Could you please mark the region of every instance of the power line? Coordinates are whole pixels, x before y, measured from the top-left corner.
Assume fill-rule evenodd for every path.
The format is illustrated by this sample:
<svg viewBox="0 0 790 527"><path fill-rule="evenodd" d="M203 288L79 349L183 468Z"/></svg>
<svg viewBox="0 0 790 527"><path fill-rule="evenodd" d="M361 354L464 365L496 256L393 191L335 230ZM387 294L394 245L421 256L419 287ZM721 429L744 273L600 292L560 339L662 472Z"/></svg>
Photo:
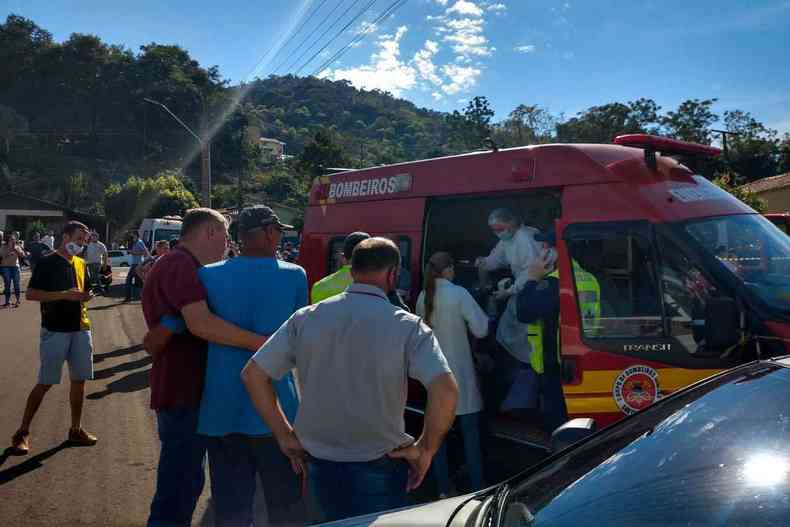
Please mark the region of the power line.
<svg viewBox="0 0 790 527"><path fill-rule="evenodd" d="M267 50L261 58L244 78L245 79L249 78L259 68L275 49L277 50L275 54L272 58L272 61L282 50L284 46L279 46L279 47L275 44L267 49ZM275 42L280 41L284 38L286 34L285 28L275 41ZM289 43L291 38L296 34L296 32L292 32L289 38ZM307 1L311 2L314 0L309 0Z"/></svg>
<svg viewBox="0 0 790 527"><path fill-rule="evenodd" d="M277 58L280 54L293 40L296 36L310 21L321 8L326 4L328 0L322 0L312 11L304 20L295 31L291 33L290 37L288 39L278 50L271 58L272 62ZM272 71L276 71L276 69Z"/></svg>
<svg viewBox="0 0 790 527"><path fill-rule="evenodd" d="M357 43L364 39L364 38L371 33L369 27L364 30L359 32L347 45L342 48L315 70L313 71L312 75L314 76L323 71L342 56ZM396 0L378 17L370 25L375 26L387 19L396 11L405 4L409 0Z"/></svg>
<svg viewBox="0 0 790 527"><path fill-rule="evenodd" d="M298 74L321 53L335 41L365 13L370 9L377 0L372 0L336 34L320 49L309 58L295 73Z"/></svg>
<svg viewBox="0 0 790 527"><path fill-rule="evenodd" d="M289 55L282 60L272 71L272 73L276 73L282 66L291 61L291 60L303 47L311 38L318 31L328 22L332 19L332 15L344 4L345 0L340 0L315 29L312 33L306 35L295 49L291 51ZM315 45L315 41L311 46ZM299 57L300 59L304 54Z"/></svg>
<svg viewBox="0 0 790 527"><path fill-rule="evenodd" d="M295 60L290 63L286 70L292 71L295 66L322 41L322 40L337 24L341 22L346 15L353 9L363 1L361 0L352 0L352 1L340 16L339 16L316 38L308 46ZM344 0L341 0L340 5L344 4ZM330 20L328 17L327 22Z"/></svg>

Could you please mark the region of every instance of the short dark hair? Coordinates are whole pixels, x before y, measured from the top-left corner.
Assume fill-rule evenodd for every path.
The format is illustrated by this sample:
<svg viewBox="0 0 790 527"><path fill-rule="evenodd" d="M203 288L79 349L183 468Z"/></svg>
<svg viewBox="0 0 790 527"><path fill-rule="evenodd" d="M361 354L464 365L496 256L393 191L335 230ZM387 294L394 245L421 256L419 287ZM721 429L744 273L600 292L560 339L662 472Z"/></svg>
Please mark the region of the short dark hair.
<svg viewBox="0 0 790 527"><path fill-rule="evenodd" d="M186 237L195 232L198 228L206 223L211 222L223 225L227 225L227 221L223 215L214 209L208 208L196 208L188 210L183 219L181 229L180 238Z"/></svg>
<svg viewBox="0 0 790 527"><path fill-rule="evenodd" d="M84 224L78 221L68 221L64 226L62 230L62 235L72 236L76 232L80 230L87 232L90 232L88 227Z"/></svg>
<svg viewBox="0 0 790 527"><path fill-rule="evenodd" d="M350 261L352 257L354 249L361 241L368 239L371 237L368 233L359 231L357 231L350 234L345 238L343 248L343 254L346 260Z"/></svg>
<svg viewBox="0 0 790 527"><path fill-rule="evenodd" d="M378 237L372 237L364 240L357 244L353 252L351 264L352 271L359 273L371 273L384 271L390 268L400 266L400 252L396 244L392 241L386 238Z"/></svg>

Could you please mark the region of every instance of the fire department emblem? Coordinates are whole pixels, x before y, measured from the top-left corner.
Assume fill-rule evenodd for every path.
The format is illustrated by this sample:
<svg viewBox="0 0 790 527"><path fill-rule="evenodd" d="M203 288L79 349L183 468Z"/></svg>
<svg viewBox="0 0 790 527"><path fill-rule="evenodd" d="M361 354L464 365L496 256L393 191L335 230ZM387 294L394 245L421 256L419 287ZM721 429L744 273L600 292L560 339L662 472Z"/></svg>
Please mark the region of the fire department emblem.
<svg viewBox="0 0 790 527"><path fill-rule="evenodd" d="M658 399L659 394L658 379L658 374L656 370L647 366L637 365L626 369L616 378L613 388L613 396L619 408L626 414L632 414L647 407Z"/></svg>

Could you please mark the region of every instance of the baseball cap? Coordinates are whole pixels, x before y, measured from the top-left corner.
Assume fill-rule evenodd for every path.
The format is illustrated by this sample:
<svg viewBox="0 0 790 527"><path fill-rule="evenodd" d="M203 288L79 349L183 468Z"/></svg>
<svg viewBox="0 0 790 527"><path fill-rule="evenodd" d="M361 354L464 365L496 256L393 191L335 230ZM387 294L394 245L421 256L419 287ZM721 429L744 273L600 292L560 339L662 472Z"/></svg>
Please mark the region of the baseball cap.
<svg viewBox="0 0 790 527"><path fill-rule="evenodd" d="M238 228L239 232L249 232L258 229L262 229L269 225L277 225L282 229L293 230L293 226L282 223L273 210L269 207L260 205L243 208L238 217Z"/></svg>
<svg viewBox="0 0 790 527"><path fill-rule="evenodd" d="M352 256L354 248L361 242L371 237L368 233L359 231L350 234L346 237L344 241L343 252L344 257L348 260L350 260Z"/></svg>

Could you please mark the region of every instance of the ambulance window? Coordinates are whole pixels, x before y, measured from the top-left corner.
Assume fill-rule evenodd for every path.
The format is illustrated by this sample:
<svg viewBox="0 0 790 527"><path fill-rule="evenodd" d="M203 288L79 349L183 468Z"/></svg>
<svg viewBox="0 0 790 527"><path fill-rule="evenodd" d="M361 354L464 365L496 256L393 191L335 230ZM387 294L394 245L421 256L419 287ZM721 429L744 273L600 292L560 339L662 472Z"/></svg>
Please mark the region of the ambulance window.
<svg viewBox="0 0 790 527"><path fill-rule="evenodd" d="M658 291L655 259L653 255L646 226L640 222L632 224L594 224L569 226L566 230L565 238L574 266L574 279L578 303L582 317L584 337L594 339L631 338L664 335L660 300Z"/></svg>
<svg viewBox="0 0 790 527"><path fill-rule="evenodd" d="M335 237L329 241L329 249L327 257L327 267L328 271L327 275L331 274L338 270L343 265L341 260L345 237Z"/></svg>
<svg viewBox="0 0 790 527"><path fill-rule="evenodd" d="M699 322L703 321L707 302L710 298L719 296L719 291L713 283L692 260L681 247L664 235L658 235L658 241L661 258L660 271L662 291L666 314L669 320L670 335L675 337L691 352L695 352L702 339L702 326Z"/></svg>
<svg viewBox="0 0 790 527"><path fill-rule="evenodd" d="M411 239L406 236L400 236L396 238L396 242L399 248L401 257L401 266L399 278L398 289L402 295L406 294L411 290L412 284L412 276L410 267L411 257Z"/></svg>

